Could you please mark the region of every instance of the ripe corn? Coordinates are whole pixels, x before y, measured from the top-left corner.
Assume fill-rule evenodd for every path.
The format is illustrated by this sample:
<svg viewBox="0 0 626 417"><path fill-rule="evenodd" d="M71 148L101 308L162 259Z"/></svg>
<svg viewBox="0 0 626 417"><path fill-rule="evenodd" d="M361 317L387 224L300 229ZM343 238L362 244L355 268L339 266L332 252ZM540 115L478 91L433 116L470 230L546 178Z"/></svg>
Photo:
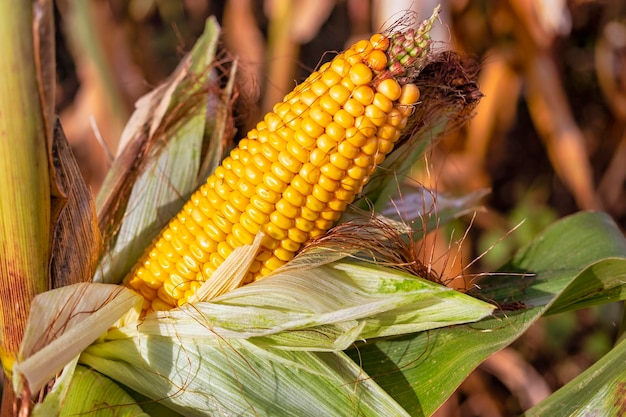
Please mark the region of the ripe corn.
<svg viewBox="0 0 626 417"><path fill-rule="evenodd" d="M419 90L410 80L416 50L422 51L430 26L422 29L421 37L412 35L414 42L407 42L406 36L387 36L378 34L357 43L314 72L279 103L247 135L169 223L124 280L124 284L144 296L144 312L169 309L183 304L238 246L250 244L260 231L264 234L260 249L246 276L246 282L257 280L290 261L303 245L326 232L360 191L399 138L419 97Z"/></svg>

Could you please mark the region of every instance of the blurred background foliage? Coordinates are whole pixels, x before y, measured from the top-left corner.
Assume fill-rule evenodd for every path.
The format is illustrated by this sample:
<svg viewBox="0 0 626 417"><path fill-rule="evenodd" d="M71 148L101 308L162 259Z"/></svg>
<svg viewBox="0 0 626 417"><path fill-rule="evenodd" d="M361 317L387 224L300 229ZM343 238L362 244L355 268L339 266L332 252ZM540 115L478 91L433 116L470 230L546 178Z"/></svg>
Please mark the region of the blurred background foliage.
<svg viewBox="0 0 626 417"><path fill-rule="evenodd" d="M427 17L437 3L442 3L442 22L432 34L439 48L453 48L481 61L480 87L484 95L471 122L445 136L428 154L428 160L408 176L436 190L458 196L482 188L491 189L483 210L442 230L433 231L422 248L425 257L444 276L464 278L451 283L464 287L477 272L494 270L517 249L554 220L580 210L605 210L626 230L626 4L621 0L439 0L384 1L380 0L225 0L57 0L55 7L58 76L57 111L85 177L94 193L98 191L135 101L166 78L202 32L206 18L215 14L223 28L222 58L238 57L240 65L235 112L239 138L268 109L314 68L353 41L367 36L403 16L409 8ZM512 346L486 360L438 413L442 416L515 416L573 378L609 350L617 334L621 306L613 304L545 318Z"/></svg>

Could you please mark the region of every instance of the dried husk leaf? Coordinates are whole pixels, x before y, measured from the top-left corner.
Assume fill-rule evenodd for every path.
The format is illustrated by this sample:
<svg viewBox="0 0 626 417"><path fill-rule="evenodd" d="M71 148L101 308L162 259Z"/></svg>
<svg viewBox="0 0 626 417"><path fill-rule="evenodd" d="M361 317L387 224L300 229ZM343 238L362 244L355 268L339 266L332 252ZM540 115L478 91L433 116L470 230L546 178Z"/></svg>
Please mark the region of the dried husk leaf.
<svg viewBox="0 0 626 417"><path fill-rule="evenodd" d="M13 366L13 372L20 377L14 379L15 392L22 392L26 389L31 393L37 392L75 357L125 315L130 322L137 322L143 299L139 295L124 287L113 285L86 283L81 283L49 291L37 296L33 301L26 333L20 348L20 360Z"/></svg>
<svg viewBox="0 0 626 417"><path fill-rule="evenodd" d="M245 245L235 248L229 257L218 267L209 280L205 281L195 294L189 298L188 303L194 303L200 301L208 301L220 295L225 294L241 286L251 265L255 258L261 245L263 234L259 232L252 245Z"/></svg>
<svg viewBox="0 0 626 417"><path fill-rule="evenodd" d="M104 235L105 252L94 278L95 282L118 283L158 232L171 217L176 214L190 194L204 178L205 173L214 169L228 147L225 133L228 114L223 108L229 108L233 84L229 82L219 97L219 83L217 71L212 67L220 28L214 19L209 19L204 33L187 58L180 65L169 81L138 101L137 108L125 130L121 142L123 146L103 186L98 199L98 208L100 228ZM208 145L204 144L206 130L211 130L211 141ZM209 150L206 156L202 156L205 149Z"/></svg>
<svg viewBox="0 0 626 417"><path fill-rule="evenodd" d="M81 282L87 282L91 280L99 258L101 249L101 238L97 223L95 207L93 197L82 176L59 122L57 121L54 131L52 153L53 172L55 175L54 182L65 198L56 198L64 202L59 207L59 211L54 224L52 240L50 269L51 287L56 288Z"/></svg>

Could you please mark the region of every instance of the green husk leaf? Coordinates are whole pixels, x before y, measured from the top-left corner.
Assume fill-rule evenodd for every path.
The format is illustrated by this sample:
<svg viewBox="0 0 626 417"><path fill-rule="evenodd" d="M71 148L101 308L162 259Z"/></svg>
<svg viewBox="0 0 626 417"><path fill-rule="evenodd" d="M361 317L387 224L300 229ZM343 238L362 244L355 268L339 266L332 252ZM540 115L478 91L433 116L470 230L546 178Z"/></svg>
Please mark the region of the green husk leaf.
<svg viewBox="0 0 626 417"><path fill-rule="evenodd" d="M511 261L500 269L500 273L490 276L480 283L482 296L510 310L477 323L436 330L395 339L383 340L361 347L350 355L391 395L412 415L423 416L431 415L452 393L465 378L488 356L510 344L543 315L555 311L624 299L624 265L626 261L626 241L618 228L607 214L583 212L561 220L550 227L526 247L519 251ZM572 302L572 294L585 302ZM438 381L434 385L423 381Z"/></svg>
<svg viewBox="0 0 626 417"><path fill-rule="evenodd" d="M242 415L274 416L281 415L352 415L375 416L387 415L402 416L407 414L357 366L342 353L320 353L297 351L283 351L259 347L247 339L222 340L219 346L208 346L203 340L183 339L154 336L146 336L136 339L126 338L114 339L91 346L81 356L82 362L185 416Z"/></svg>
<svg viewBox="0 0 626 417"><path fill-rule="evenodd" d="M626 339L622 341L596 363L553 394L526 412L524 417L554 416L559 415L576 417L595 416L618 417L626 415L626 367L622 366L626 363Z"/></svg>
<svg viewBox="0 0 626 417"><path fill-rule="evenodd" d="M216 69L208 70L213 62L219 35L219 27L214 19L208 19L205 32L168 82L140 100L137 105L137 109L126 129L121 140L122 153L116 159L121 167L113 166L102 188L98 203L101 230L105 230L105 240L110 246L101 261L94 278L96 282L119 283L157 233L180 209L191 193L203 179L200 172L204 147L211 150L205 161L204 170L211 170L222 157L225 147L223 143L224 111L216 110L228 103L233 85L222 91L222 98L216 96L219 89ZM130 177L127 171L138 168L127 160L145 152L141 163L141 167L124 204L125 196L119 194L123 188L121 181L128 187ZM204 145L205 131L215 129L215 122L222 131L212 137L209 146ZM219 112L218 121L207 120L207 115L213 115ZM184 108L182 117L177 114ZM119 212L124 208L123 217Z"/></svg>
<svg viewBox="0 0 626 417"><path fill-rule="evenodd" d="M257 413L261 415L404 415L403 411L354 363L350 363L339 351L362 339L399 334L476 320L490 314L494 307L471 297L400 271L373 265L341 262L309 269L288 269L209 301L183 305L178 309L150 314L140 323L112 329L100 340L85 350L80 361L153 400L162 400L163 404L184 415L209 415L217 413Z"/></svg>
<svg viewBox="0 0 626 417"><path fill-rule="evenodd" d="M72 381L78 361L79 356L77 356L65 366L60 376L56 379L50 392L46 396L43 402L36 404L32 411L31 417L47 417L58 416L63 406L63 403L66 396L71 385Z"/></svg>
<svg viewBox="0 0 626 417"><path fill-rule="evenodd" d="M416 332L444 326L476 321L492 313L494 306L445 287L400 271L369 264L339 262L308 269L289 269L216 298L209 302L183 305L181 308L148 316L139 326L114 330L133 337L152 335L203 340L208 344L218 344L224 339L252 338L256 344L282 349L323 350L337 351L345 349L358 340Z"/></svg>
<svg viewBox="0 0 626 417"><path fill-rule="evenodd" d="M20 360L13 366L13 372L20 377L14 379L16 393L24 391L21 384L26 383L30 392L36 392L52 379L55 375L85 348L103 334L111 326L117 322L126 314L129 322L137 322L143 299L137 294L127 288L115 285L80 283L42 293L33 300L26 331L20 349Z"/></svg>
<svg viewBox="0 0 626 417"><path fill-rule="evenodd" d="M57 387L55 383L54 391L47 395L43 403L37 404L32 413L32 417L67 417L71 416L106 417L113 415L121 417L149 417L135 401L133 397L128 394L113 381L94 370L81 366L76 366L75 369L65 369L71 377L63 380L64 392L62 396L55 395Z"/></svg>

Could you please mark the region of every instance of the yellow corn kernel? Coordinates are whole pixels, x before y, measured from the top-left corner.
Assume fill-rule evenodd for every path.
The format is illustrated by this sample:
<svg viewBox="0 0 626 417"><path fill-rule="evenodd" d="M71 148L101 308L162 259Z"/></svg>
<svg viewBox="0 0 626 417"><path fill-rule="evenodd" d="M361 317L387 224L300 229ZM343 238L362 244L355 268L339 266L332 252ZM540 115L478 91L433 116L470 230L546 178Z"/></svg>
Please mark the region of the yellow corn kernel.
<svg viewBox="0 0 626 417"><path fill-rule="evenodd" d="M300 245L295 244L297 249L293 250L287 250L286 248L282 247L276 248L273 252L275 257L279 260L283 262L283 264L293 259L296 250L297 251L298 250ZM285 242L285 240L282 241ZM266 265L267 267L267 262Z"/></svg>
<svg viewBox="0 0 626 417"><path fill-rule="evenodd" d="M351 115L351 116L356 117L363 115L365 107L359 101L354 98L349 98L346 102L343 107L343 109Z"/></svg>
<svg viewBox="0 0 626 417"><path fill-rule="evenodd" d="M349 128L354 126L354 118L350 113L343 109L340 109L335 113L333 117L333 121L335 122L345 129ZM344 134L345 136L345 131Z"/></svg>
<svg viewBox="0 0 626 417"><path fill-rule="evenodd" d="M341 141L345 136L345 128L333 121L328 124L326 128L326 133L329 137L337 142Z"/></svg>
<svg viewBox="0 0 626 417"><path fill-rule="evenodd" d="M293 241L288 238L281 241L280 244L281 247L274 250L274 252L280 260L288 261L292 259L294 255L300 248L301 244Z"/></svg>
<svg viewBox="0 0 626 417"><path fill-rule="evenodd" d="M311 153L311 158L313 158L313 154L317 151L322 151L323 154L326 154L332 151L337 145L338 141L333 138L327 134L322 134L317 140L317 149L314 149ZM320 155L316 155L316 159L319 159ZM313 161L310 162L314 163ZM332 127L331 130L332 132Z"/></svg>
<svg viewBox="0 0 626 417"><path fill-rule="evenodd" d="M300 217L297 217L294 221L296 228L305 232L310 230L313 226L312 222L314 222L319 216L319 212L311 209L307 207L305 202L305 205L300 208L301 210ZM311 196L307 197L312 200L319 201ZM307 227L309 223L311 223L311 227Z"/></svg>
<svg viewBox="0 0 626 417"><path fill-rule="evenodd" d="M384 51L388 48L389 44L389 40L387 36L378 33L373 35L372 35L369 40L373 48L373 49L378 50Z"/></svg>
<svg viewBox="0 0 626 417"><path fill-rule="evenodd" d="M314 184L312 196L318 200L323 203L326 203L332 199L333 195L332 193L326 190L318 184L316 184L315 186Z"/></svg>
<svg viewBox="0 0 626 417"><path fill-rule="evenodd" d="M300 96L300 101L304 104L305 104L307 108L311 106L318 99L320 95L315 93L312 89L308 89L303 92ZM300 114L295 111L296 110L294 107L294 112L296 112L296 114Z"/></svg>
<svg viewBox="0 0 626 417"><path fill-rule="evenodd" d="M263 184L268 187L268 189L274 192L278 195L287 187L287 183L280 178L273 172L266 172L263 177Z"/></svg>
<svg viewBox="0 0 626 417"><path fill-rule="evenodd" d="M354 146L358 148L364 145L369 138L356 126L346 129L346 140L341 143L349 143ZM371 125L374 127L376 126Z"/></svg>
<svg viewBox="0 0 626 417"><path fill-rule="evenodd" d="M265 234L275 242L277 242L287 237L287 233L284 229L272 222L273 223L267 223L264 228ZM285 224L286 226L291 227L290 221Z"/></svg>
<svg viewBox="0 0 626 417"><path fill-rule="evenodd" d="M393 106L393 102L388 98L384 95L378 92L374 94L374 99L372 104L379 108L380 109L385 113L384 116L386 122L387 114L392 110Z"/></svg>
<svg viewBox="0 0 626 417"><path fill-rule="evenodd" d="M339 169L344 170L348 169L353 163L352 159L347 158L339 153L334 153L330 155L330 163Z"/></svg>
<svg viewBox="0 0 626 417"><path fill-rule="evenodd" d="M329 88L325 83L320 80L317 80L312 83L310 88L313 93L315 94L316 98L321 96L328 91Z"/></svg>
<svg viewBox="0 0 626 417"><path fill-rule="evenodd" d="M295 176L292 181L291 185L293 188L304 196L309 195L312 190L312 184L306 180L303 175L307 175L304 172L306 166L312 166L312 168L317 168L311 164L304 164L300 174Z"/></svg>
<svg viewBox="0 0 626 417"><path fill-rule="evenodd" d="M292 155L288 150L284 150L279 153L278 158L278 163L275 163L277 167L272 169L281 173L283 169L287 171L282 174L281 179L285 180L288 184L294 176L290 174L294 174L298 173L303 163L296 159Z"/></svg>
<svg viewBox="0 0 626 417"><path fill-rule="evenodd" d="M342 179L345 174L345 170L342 169L337 167L331 163L327 163L329 164L326 164L320 168L320 173L334 180L338 181Z"/></svg>
<svg viewBox="0 0 626 417"><path fill-rule="evenodd" d="M343 77L336 72L334 71L325 71L322 76L321 79L327 86L331 87L339 83Z"/></svg>
<svg viewBox="0 0 626 417"><path fill-rule="evenodd" d="M254 240L255 235L248 231L242 224L238 223L238 224L233 225L232 232L234 237L238 239L242 244L252 244Z"/></svg>
<svg viewBox="0 0 626 417"><path fill-rule="evenodd" d="M359 148L355 146L350 142L346 140L339 143L337 147L337 151L343 156L348 159L353 160L360 154L360 152Z"/></svg>
<svg viewBox="0 0 626 417"><path fill-rule="evenodd" d="M351 49L359 53L363 54L367 53L373 49L371 42L368 40L360 40L354 44L350 49Z"/></svg>
<svg viewBox="0 0 626 417"><path fill-rule="evenodd" d="M295 206L300 207L304 204L306 200L305 196L294 188L293 185L289 185L283 194L283 199Z"/></svg>
<svg viewBox="0 0 626 417"><path fill-rule="evenodd" d="M301 231L305 233L311 231L314 226L314 220L316 220L318 216L318 212L313 212L314 213L313 218L312 220L307 218L304 218L305 212L305 207L302 208L303 213L303 217L297 218L295 220L295 226L298 231Z"/></svg>
<svg viewBox="0 0 626 417"><path fill-rule="evenodd" d="M329 114L334 114L341 109L341 105L331 97L328 95L320 97L319 103L319 106Z"/></svg>
<svg viewBox="0 0 626 417"><path fill-rule="evenodd" d="M269 214L274 211L274 204L269 202L266 200L257 195L254 195L250 200L250 202L251 206L259 210L264 213Z"/></svg>
<svg viewBox="0 0 626 417"><path fill-rule="evenodd" d="M389 153L393 149L394 145L394 141L381 139L378 143L378 150L380 153L385 155Z"/></svg>
<svg viewBox="0 0 626 417"><path fill-rule="evenodd" d="M311 195L309 195L306 200L305 207L312 211L316 212L318 213L324 209L324 205L322 201L318 200L315 196Z"/></svg>
<svg viewBox="0 0 626 417"><path fill-rule="evenodd" d="M315 138L320 136L324 132L324 128L321 126L311 118L306 118L302 121L301 126L302 130L308 135Z"/></svg>
<svg viewBox="0 0 626 417"><path fill-rule="evenodd" d="M320 173L320 169L316 166L311 163L305 163L301 169L299 176L307 182L312 185L318 182ZM309 191L305 192L298 190L305 194L309 194L312 188L308 188Z"/></svg>
<svg viewBox="0 0 626 417"><path fill-rule="evenodd" d="M352 82L356 85L365 85L369 84L372 80L372 72L370 68L366 64L362 63L357 63L351 67L349 73L349 77Z"/></svg>
<svg viewBox="0 0 626 417"><path fill-rule="evenodd" d="M379 83L377 87L377 92L381 93L390 100L393 101L399 100L402 94L402 88L397 81L392 78L387 78ZM406 94L408 94L406 98L410 98L407 90ZM409 103L400 103L403 104L411 104Z"/></svg>
<svg viewBox="0 0 626 417"><path fill-rule="evenodd" d="M301 164L302 164L308 161L310 154L310 152L295 141L290 141L287 145L286 151ZM291 172L298 173L293 171Z"/></svg>
<svg viewBox="0 0 626 417"><path fill-rule="evenodd" d="M364 106L370 105L374 98L374 90L370 86L362 85L355 88L351 96Z"/></svg>
<svg viewBox="0 0 626 417"><path fill-rule="evenodd" d="M282 199L276 203L276 211L287 217L294 219L299 213L299 207L297 207L293 205L283 198L284 199Z"/></svg>
<svg viewBox="0 0 626 417"><path fill-rule="evenodd" d="M329 158L328 153L332 151L336 147L337 143L327 138L327 140L323 142L323 145L313 150L310 155L309 159L309 163L317 167L321 166L328 162Z"/></svg>
<svg viewBox="0 0 626 417"><path fill-rule="evenodd" d="M339 188L340 184L338 181L331 179L325 175L321 175L318 182L318 185L327 191L332 192L336 191Z"/></svg>
<svg viewBox="0 0 626 417"><path fill-rule="evenodd" d="M344 77L341 82L341 86L345 87L348 91L353 91L355 87L355 85L348 77Z"/></svg>
<svg viewBox="0 0 626 417"><path fill-rule="evenodd" d="M329 93L330 97L338 103L342 105L350 98L351 92L349 89L342 85L336 85L330 88Z"/></svg>
<svg viewBox="0 0 626 417"><path fill-rule="evenodd" d="M365 61L370 68L375 71L382 71L387 65L387 56L383 51L375 49L369 53L365 59Z"/></svg>
<svg viewBox="0 0 626 417"><path fill-rule="evenodd" d="M375 135L378 125L374 123L375 122L365 115L364 116L360 116L355 119L355 126L358 130L362 134L367 137L371 137ZM365 108L373 107L375 109L374 111L378 112L381 110L374 106L370 105Z"/></svg>
<svg viewBox="0 0 626 417"><path fill-rule="evenodd" d="M349 73L351 65L340 55L338 55L333 59L331 63L330 68L331 69L341 77L343 77Z"/></svg>
<svg viewBox="0 0 626 417"><path fill-rule="evenodd" d="M308 236L306 232L301 230L298 227L298 222L296 218L295 226L297 227L291 228L289 229L288 234L288 238L293 241L299 243L304 243L308 240ZM312 227L312 222L311 225Z"/></svg>
<svg viewBox="0 0 626 417"><path fill-rule="evenodd" d="M331 115L319 105L313 105L309 111L309 117L313 119L317 123L321 126L326 126L334 119Z"/></svg>
<svg viewBox="0 0 626 417"><path fill-rule="evenodd" d="M373 123L376 127L382 126L386 122L387 116L384 110L380 109L377 105L372 104L365 107L365 118Z"/></svg>
<svg viewBox="0 0 626 417"><path fill-rule="evenodd" d="M414 104L419 100L420 95L420 91L418 87L414 84L407 84L402 86L401 90L401 94L398 99L399 104L405 105L409 105Z"/></svg>

